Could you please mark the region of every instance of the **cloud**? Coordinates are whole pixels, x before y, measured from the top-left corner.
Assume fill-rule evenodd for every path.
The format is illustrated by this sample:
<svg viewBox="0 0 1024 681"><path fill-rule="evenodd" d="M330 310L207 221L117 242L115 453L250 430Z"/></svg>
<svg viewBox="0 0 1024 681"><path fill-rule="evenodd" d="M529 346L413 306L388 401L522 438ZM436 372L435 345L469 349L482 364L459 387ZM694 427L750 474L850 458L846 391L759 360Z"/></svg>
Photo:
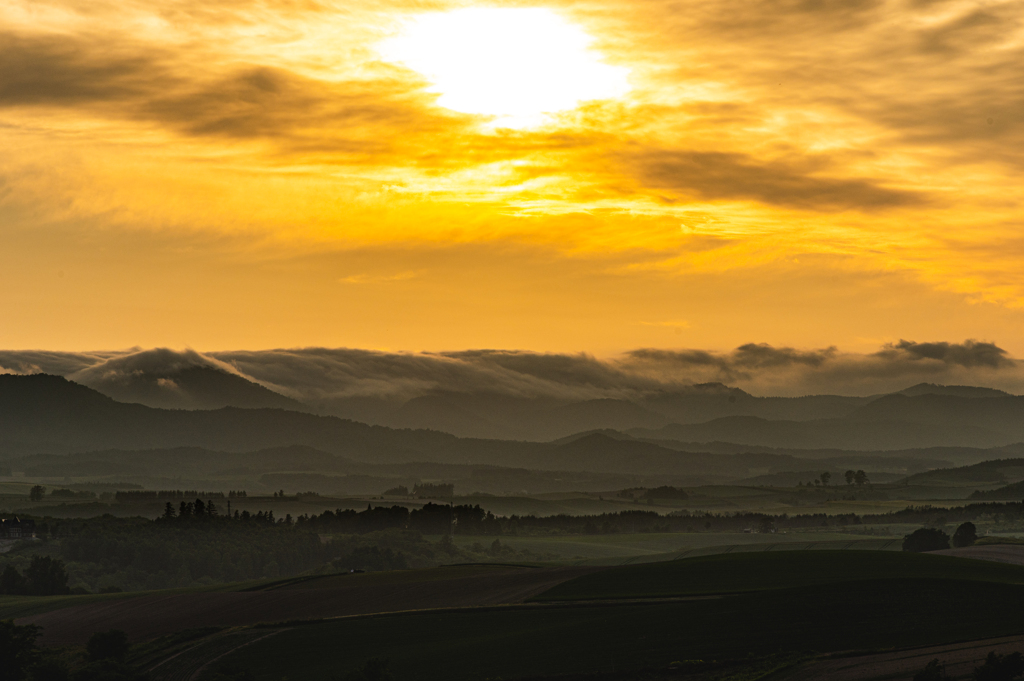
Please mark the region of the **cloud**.
<svg viewBox="0 0 1024 681"><path fill-rule="evenodd" d="M126 46L117 46L100 40L62 35L26 35L0 31L0 107L49 106L76 106L100 102L121 102L139 97L165 84L168 76L150 53L132 51Z"/></svg>
<svg viewBox="0 0 1024 681"><path fill-rule="evenodd" d="M814 393L849 394L861 395L896 391L920 382L991 386L1014 392L1024 391L1024 363L1008 357L1006 352L995 344L969 340L962 343L902 341L884 346L878 352L866 354L842 353L835 346L810 351L764 344L745 344L728 353L693 350L679 351L642 349L628 352L619 363L639 374L662 377L663 381L678 383L712 381L729 383L760 395L779 395L792 396Z"/></svg>
<svg viewBox="0 0 1024 681"><path fill-rule="evenodd" d="M716 200L752 200L767 204L822 211L855 210L872 210L918 204L924 199L916 193L885 188L865 179L826 178L800 171L790 165L774 162L758 162L745 154L731 153L659 150L655 149L623 157L623 162L630 167L645 187L671 190L679 196Z"/></svg>
<svg viewBox="0 0 1024 681"><path fill-rule="evenodd" d="M158 382L168 376L172 376L182 370L196 366L214 368L230 373L237 373L231 365L219 361L190 349L179 351L163 348L157 348L149 350L134 350L124 354L107 357L100 361L68 375L70 379L92 386L127 382L140 377L152 378Z"/></svg>
<svg viewBox="0 0 1024 681"><path fill-rule="evenodd" d="M720 381L741 381L750 380L758 373L798 367L818 369L838 355L837 349L833 347L817 350L803 351L787 347L776 348L770 345L749 343L740 346L730 353L719 353L697 350L678 351L653 349L637 349L626 354L627 361L656 368L667 368L675 373L681 371L685 373L690 367L702 372L702 379Z"/></svg>
<svg viewBox="0 0 1024 681"><path fill-rule="evenodd" d="M410 280L420 276L421 272L417 271L406 271L393 274L357 274L344 277L338 280L340 283L353 284L364 284L387 283Z"/></svg>
<svg viewBox="0 0 1024 681"><path fill-rule="evenodd" d="M462 128L473 118L430 107L434 96L423 92L423 82L407 82L394 68L372 77L324 80L275 66L239 63L191 65L182 54L115 35L98 36L32 35L0 32L0 110L33 108L68 109L109 119L161 125L181 135L230 141L269 140L276 142L280 151L303 155L319 153L356 162L395 163L399 152L406 155L404 162L414 162L407 152L421 145L424 136Z"/></svg>
<svg viewBox="0 0 1024 681"><path fill-rule="evenodd" d="M68 376L106 361L108 353L84 353L37 351L6 351L0 350L0 373L27 374L44 373L55 375Z"/></svg>
<svg viewBox="0 0 1024 681"><path fill-rule="evenodd" d="M98 388L140 378L157 381L190 366L212 367L233 373L311 405L328 409L333 401L364 398L400 403L418 396L449 392L569 401L606 398L631 399L674 391L690 391L694 385L720 381L760 395L845 394L874 394L899 390L921 382L989 386L1024 393L1024 365L993 343L970 341L961 343L900 341L868 354L843 353L834 347L807 350L748 343L731 351L639 349L605 360L585 354L563 354L500 350L480 350L443 353L398 353L353 349L312 348L204 353L160 349L103 354L0 352L0 366L57 373Z"/></svg>
<svg viewBox="0 0 1024 681"><path fill-rule="evenodd" d="M912 361L925 360L937 360L949 365L971 368L976 367L987 367L995 369L1014 366L1015 362L1008 357L1006 351L992 343L968 340L961 344L944 342L920 343L902 340L897 343L888 345L876 355L885 359L898 360L908 359Z"/></svg>

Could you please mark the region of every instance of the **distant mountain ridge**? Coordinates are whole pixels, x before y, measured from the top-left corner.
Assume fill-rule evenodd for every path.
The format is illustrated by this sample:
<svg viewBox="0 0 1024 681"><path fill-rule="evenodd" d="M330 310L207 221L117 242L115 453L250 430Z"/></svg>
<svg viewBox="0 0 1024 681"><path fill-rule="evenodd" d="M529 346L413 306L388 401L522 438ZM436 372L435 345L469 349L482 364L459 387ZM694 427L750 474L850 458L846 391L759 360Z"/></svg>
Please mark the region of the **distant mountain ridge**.
<svg viewBox="0 0 1024 681"><path fill-rule="evenodd" d="M559 401L552 398L524 398L478 393L435 393L418 397L390 409L380 402L376 413L366 413L365 402L355 403L351 409L339 402L321 412L398 428L431 428L465 437L550 441L587 430L610 429L625 431L705 424L717 419L751 417L767 421L807 422L850 418L859 410L886 396L878 395L859 397L832 395L813 395L797 397L757 397L740 389L718 384L701 384L690 389L656 394L634 400L600 399L577 401ZM945 386L921 383L896 394L914 397L933 395L965 398L996 398L1013 396L998 390L965 386ZM773 439L774 446L819 446L823 440L807 435L800 440ZM972 442L986 446L1004 443L998 436L987 438L975 432L975 439L959 438L957 444ZM877 449L884 440L864 439L857 448ZM913 435L892 445L920 442Z"/></svg>
<svg viewBox="0 0 1024 681"><path fill-rule="evenodd" d="M933 468L999 457L1024 455L1024 446L1010 445L993 449L940 446L929 448L936 430L933 426L870 420L877 415L868 409L853 421L835 419L804 422L775 422L753 417L732 417L689 426L677 424L650 432L639 429L629 434L609 429L586 432L551 443L464 438L433 430L391 429L327 416L277 409L166 410L119 402L61 377L0 375L0 458L106 450L143 450L189 448L227 452L251 452L276 448L303 447L357 463L398 464L417 462L452 465L489 465L541 471L572 471L606 475L655 476L693 484L729 481L785 471L813 471L823 468L861 468L907 474ZM907 405L955 402L1001 405L1014 419L1019 398L974 399L932 395L916 397L895 396L891 398ZM863 443L868 436L910 445L902 451L842 450L843 439ZM332 465L309 463L310 470ZM914 417L915 409L902 410Z"/></svg>
<svg viewBox="0 0 1024 681"><path fill-rule="evenodd" d="M1001 390L983 387L952 385L940 385L928 383L921 383L897 392L906 396L915 396L927 394L945 395L972 398L1003 397L1012 396L1011 394Z"/></svg>
<svg viewBox="0 0 1024 681"><path fill-rule="evenodd" d="M171 409L217 409L230 406L244 408L276 408L307 411L307 407L300 402L280 394L245 378L211 366L192 365L159 372L119 373L113 376L100 374L87 382L88 386L120 402L137 403L152 407Z"/></svg>
<svg viewBox="0 0 1024 681"><path fill-rule="evenodd" d="M133 356L133 360L110 368L82 372L81 382L118 401L169 409L272 408L311 412L387 427L436 430L467 438L549 441L587 430L612 429L621 431L675 429L673 437L703 441L723 438L710 424L719 419L741 419L718 424L737 428L736 435L726 434L724 441L787 447L829 446L829 437L814 427L760 426L742 416L774 422L807 422L858 419L857 413L885 396L810 395L797 397L759 397L721 383L704 383L627 399L620 398L572 399L549 396L524 397L500 393L443 391L437 390L409 399L366 396L314 398L307 405L213 364L196 354L184 358L163 349ZM922 445L928 438L917 425L908 431L832 437L831 446L875 449ZM1003 398L1012 396L996 389L919 383L894 394L908 397L939 396L966 398ZM1001 433L983 433L969 424L947 444L985 446L1005 443ZM686 436L676 426L702 426ZM909 420L920 425L921 417ZM926 444L938 444L935 437Z"/></svg>
<svg viewBox="0 0 1024 681"><path fill-rule="evenodd" d="M417 462L506 466L533 470L572 471L639 476L671 476L692 481L736 479L785 470L816 470L827 460L836 465L911 472L964 460L974 461L992 457L992 451L968 448L898 452L877 452L772 448L762 445L727 444L727 439L706 442L646 441L615 431L593 432L551 443L460 438L433 430L398 430L330 417L277 409L166 410L119 402L61 377L4 375L0 377L0 455L6 458L104 450L146 450L188 447L227 452L248 452L284 447L307 447L355 462L386 464ZM788 429L808 425L791 422L781 424ZM744 417L748 422L773 423Z"/></svg>

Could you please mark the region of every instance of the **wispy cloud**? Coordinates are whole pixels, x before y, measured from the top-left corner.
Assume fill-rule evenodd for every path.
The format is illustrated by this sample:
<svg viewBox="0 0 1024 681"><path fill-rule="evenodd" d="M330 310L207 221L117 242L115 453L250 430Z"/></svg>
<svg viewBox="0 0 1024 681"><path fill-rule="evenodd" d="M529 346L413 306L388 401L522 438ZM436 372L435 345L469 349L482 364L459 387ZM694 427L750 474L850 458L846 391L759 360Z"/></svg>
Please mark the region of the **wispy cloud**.
<svg viewBox="0 0 1024 681"><path fill-rule="evenodd" d="M762 395L841 394L872 394L902 389L921 382L991 386L1024 393L1024 362L1011 358L995 344L968 340L962 343L899 341L868 354L844 353L835 348L801 349L750 343L726 353L695 349L670 350L640 349L603 360L586 354L535 353L522 351L484 350L437 353L394 353L366 350L314 348L203 353L162 349L103 354L0 352L0 368L20 373L51 372L97 387L142 377L173 379L174 372L194 365L215 368L241 376L311 405L325 405L334 400L361 397L400 401L437 392L477 393L566 400L606 398L635 399L671 391L688 391L695 383L722 382Z"/></svg>
<svg viewBox="0 0 1024 681"><path fill-rule="evenodd" d="M350 275L339 279L339 282L349 284L370 284L387 283L412 280L420 276L423 272L415 271L406 271L393 274L360 274Z"/></svg>

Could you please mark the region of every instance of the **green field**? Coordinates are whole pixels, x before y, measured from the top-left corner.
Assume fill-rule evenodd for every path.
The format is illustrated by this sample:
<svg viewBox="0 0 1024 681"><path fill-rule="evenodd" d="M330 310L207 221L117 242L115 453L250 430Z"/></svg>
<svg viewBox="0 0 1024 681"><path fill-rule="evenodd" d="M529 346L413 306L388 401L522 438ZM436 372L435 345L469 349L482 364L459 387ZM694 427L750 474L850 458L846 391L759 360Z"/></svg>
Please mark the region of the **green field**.
<svg viewBox="0 0 1024 681"><path fill-rule="evenodd" d="M717 599L676 602L494 608L351 618L294 626L219 659L219 663L251 669L258 680L324 681L361 667L369 658L387 658L396 678L406 681L456 681L664 667L678 660L746 659L787 653L877 649L943 643L1024 632L1021 608L1024 603L1024 585L918 578L869 580L758 592Z"/></svg>
<svg viewBox="0 0 1024 681"><path fill-rule="evenodd" d="M947 579L1024 585L1024 567L1000 563L943 556L889 551L781 551L721 554L680 560L623 566L579 577L556 586L534 600L543 601L641 598L656 598L746 592L872 579Z"/></svg>
<svg viewBox="0 0 1024 681"><path fill-rule="evenodd" d="M732 532L726 533L701 532L697 533L649 533L594 535L558 535L542 537L528 536L498 536L501 543L520 551L527 550L535 554L557 556L558 560L571 562L593 559L629 559L634 557L712 548L741 546L764 547L786 543L856 541L869 539L864 535L830 532L798 532L771 534L745 533ZM488 547L494 537L456 536L455 541L460 547L468 547L477 542ZM430 537L429 541L437 541L440 537Z"/></svg>
<svg viewBox="0 0 1024 681"><path fill-rule="evenodd" d="M157 593L167 595L191 593L256 590L275 583L271 580L260 580L256 581L216 584L205 586L153 591L142 591L107 594L65 595L49 596L22 596L0 595L0 620L21 618L70 607L106 601L127 599L150 595Z"/></svg>

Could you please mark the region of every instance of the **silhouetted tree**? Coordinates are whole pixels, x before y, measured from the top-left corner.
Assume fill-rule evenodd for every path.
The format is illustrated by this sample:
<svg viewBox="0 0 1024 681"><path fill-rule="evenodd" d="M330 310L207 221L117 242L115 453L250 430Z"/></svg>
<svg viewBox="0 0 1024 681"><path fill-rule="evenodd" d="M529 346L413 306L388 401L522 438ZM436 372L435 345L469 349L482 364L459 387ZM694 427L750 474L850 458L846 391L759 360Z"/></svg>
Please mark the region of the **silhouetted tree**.
<svg viewBox="0 0 1024 681"><path fill-rule="evenodd" d="M34 556L25 574L28 593L32 595L50 595L69 594L70 590L67 585L68 577L63 561L46 556Z"/></svg>
<svg viewBox="0 0 1024 681"><path fill-rule="evenodd" d="M938 659L933 659L919 672L913 677L913 681L944 681L949 678L945 673L945 666L941 665Z"/></svg>
<svg viewBox="0 0 1024 681"><path fill-rule="evenodd" d="M31 677L32 681L68 681L69 677L69 671L65 664L58 659L50 658L41 661L33 665L31 669Z"/></svg>
<svg viewBox="0 0 1024 681"><path fill-rule="evenodd" d="M829 482L831 478L831 473L826 471L820 475L821 484L824 486L828 486Z"/></svg>
<svg viewBox="0 0 1024 681"><path fill-rule="evenodd" d="M28 591L27 580L11 565L7 565L0 576L0 593L7 595L25 595Z"/></svg>
<svg viewBox="0 0 1024 681"><path fill-rule="evenodd" d="M30 490L29 497L31 502L42 501L44 497L46 489L40 485L34 485Z"/></svg>
<svg viewBox="0 0 1024 681"><path fill-rule="evenodd" d="M868 477L864 470L858 470L855 474L855 481L858 486L862 486L868 482Z"/></svg>
<svg viewBox="0 0 1024 681"><path fill-rule="evenodd" d="M19 626L14 624L12 620L0 621L0 673L5 681L20 681L24 678L30 666L37 658L36 640L40 633L40 628L33 625Z"/></svg>
<svg viewBox="0 0 1024 681"><path fill-rule="evenodd" d="M440 538L439 545L440 549L451 555L455 555L457 552L454 542L450 535L446 534Z"/></svg>
<svg viewBox="0 0 1024 681"><path fill-rule="evenodd" d="M163 515L163 518L168 520L173 519L176 515L173 505L168 501L166 503Z"/></svg>
<svg viewBox="0 0 1024 681"><path fill-rule="evenodd" d="M984 664L974 670L972 677L975 681L1011 681L1024 674L1024 657L1019 651L1005 656L998 655L994 652L990 652Z"/></svg>
<svg viewBox="0 0 1024 681"><path fill-rule="evenodd" d="M952 540L953 547L964 547L973 545L977 540L977 533L975 525L969 521L961 524L955 531Z"/></svg>
<svg viewBox="0 0 1024 681"><path fill-rule="evenodd" d="M105 660L112 660L123 661L129 651L130 647L126 633L121 630L112 629L105 632L99 632L91 636L87 643L87 652L89 661L94 662Z"/></svg>
<svg viewBox="0 0 1024 681"><path fill-rule="evenodd" d="M844 475L845 480L847 485L851 485L854 481L856 473L852 470L847 470Z"/></svg>
<svg viewBox="0 0 1024 681"><path fill-rule="evenodd" d="M925 552L946 549L950 548L949 537L946 533L934 528L921 528L909 535L905 536L902 547L903 551L914 552Z"/></svg>

